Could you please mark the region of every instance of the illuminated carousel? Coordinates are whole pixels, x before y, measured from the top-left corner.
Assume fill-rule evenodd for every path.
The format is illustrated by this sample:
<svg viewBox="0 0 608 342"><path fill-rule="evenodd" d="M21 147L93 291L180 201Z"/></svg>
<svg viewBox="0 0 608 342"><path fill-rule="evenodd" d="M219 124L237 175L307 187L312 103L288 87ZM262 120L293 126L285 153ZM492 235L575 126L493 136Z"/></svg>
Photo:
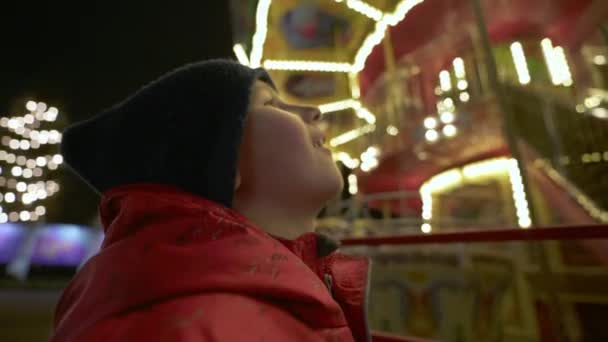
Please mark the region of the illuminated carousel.
<svg viewBox="0 0 608 342"><path fill-rule="evenodd" d="M235 54L244 65L267 67L287 100L319 105L335 157L342 165L347 186L341 199L328 207L319 221L319 230L339 238L362 238L445 234L455 232L499 231L506 228L534 231L550 226L597 225L608 222L608 167L608 5L600 1L582 0L501 1L430 0L256 1L233 0ZM355 247L350 251L373 256L376 265L370 310L372 325L378 330L456 341L556 341L565 335L571 340L592 340L602 335L592 328L602 314L607 313L608 283L606 240L579 240L560 238L540 244L496 238L487 243L468 243L466 239L418 246Z"/></svg>

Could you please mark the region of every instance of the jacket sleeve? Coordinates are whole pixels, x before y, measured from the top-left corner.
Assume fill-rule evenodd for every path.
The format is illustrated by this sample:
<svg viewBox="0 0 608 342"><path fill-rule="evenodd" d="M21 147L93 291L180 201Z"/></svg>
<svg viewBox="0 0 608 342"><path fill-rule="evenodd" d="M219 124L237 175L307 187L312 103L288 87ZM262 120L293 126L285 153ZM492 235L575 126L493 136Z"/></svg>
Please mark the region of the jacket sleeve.
<svg viewBox="0 0 608 342"><path fill-rule="evenodd" d="M98 323L77 341L164 341L187 342L253 341L268 342L290 341L315 342L324 340L304 323L279 307L257 299L237 294L210 293L171 300L144 308L140 308L128 314L110 318Z"/></svg>

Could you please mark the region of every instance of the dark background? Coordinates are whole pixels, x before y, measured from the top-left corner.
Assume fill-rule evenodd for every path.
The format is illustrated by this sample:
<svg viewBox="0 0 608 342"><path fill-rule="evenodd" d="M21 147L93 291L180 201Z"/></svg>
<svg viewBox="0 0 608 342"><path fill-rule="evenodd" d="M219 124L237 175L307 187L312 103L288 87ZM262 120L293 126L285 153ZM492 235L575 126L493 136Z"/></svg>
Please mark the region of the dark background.
<svg viewBox="0 0 608 342"><path fill-rule="evenodd" d="M8 1L0 6L0 115L5 116L24 105L24 100L32 98L60 108L61 126L86 118L121 100L141 86L173 68L189 62L216 57L232 57L232 37L229 10L229 1L219 0L175 1L86 1L72 2L63 1ZM47 217L48 221L78 223L89 223L95 213L98 197L68 171L64 171L60 183L63 187L56 197Z"/></svg>

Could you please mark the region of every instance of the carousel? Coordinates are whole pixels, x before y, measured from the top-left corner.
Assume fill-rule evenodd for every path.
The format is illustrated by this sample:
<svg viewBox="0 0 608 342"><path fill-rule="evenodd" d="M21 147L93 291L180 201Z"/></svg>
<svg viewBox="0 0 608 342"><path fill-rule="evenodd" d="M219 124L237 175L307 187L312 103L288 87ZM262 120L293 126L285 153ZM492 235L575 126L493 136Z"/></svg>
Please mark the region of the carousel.
<svg viewBox="0 0 608 342"><path fill-rule="evenodd" d="M380 236L427 235L510 228L533 230L556 226L600 225L608 222L608 127L608 3L590 0L324 0L310 1L232 0L234 52L240 63L269 70L283 97L290 101L310 103L320 107L334 157L342 168L347 185L340 199L331 204L319 218L319 231L342 239ZM375 263L370 314L373 327L387 332L453 341L555 341L604 340L598 321L608 312L608 241L558 239L539 242L452 243L409 246L351 247L350 252L371 255Z"/></svg>

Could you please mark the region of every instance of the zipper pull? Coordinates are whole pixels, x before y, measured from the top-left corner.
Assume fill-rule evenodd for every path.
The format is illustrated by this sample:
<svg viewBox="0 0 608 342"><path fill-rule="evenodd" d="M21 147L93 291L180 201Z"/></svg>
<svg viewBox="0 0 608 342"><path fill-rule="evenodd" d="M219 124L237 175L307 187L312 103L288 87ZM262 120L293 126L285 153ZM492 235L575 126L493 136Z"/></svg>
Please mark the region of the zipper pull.
<svg viewBox="0 0 608 342"><path fill-rule="evenodd" d="M333 278L330 274L326 273L324 275L324 282L328 289L333 299Z"/></svg>

